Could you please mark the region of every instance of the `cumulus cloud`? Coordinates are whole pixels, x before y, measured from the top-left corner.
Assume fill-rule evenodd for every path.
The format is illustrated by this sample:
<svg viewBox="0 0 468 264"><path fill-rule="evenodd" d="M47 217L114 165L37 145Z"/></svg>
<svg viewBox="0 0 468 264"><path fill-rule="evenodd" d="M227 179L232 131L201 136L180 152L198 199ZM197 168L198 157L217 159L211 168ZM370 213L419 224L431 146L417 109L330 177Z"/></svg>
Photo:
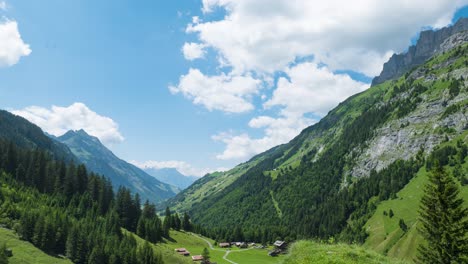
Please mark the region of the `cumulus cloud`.
<svg viewBox="0 0 468 264"><path fill-rule="evenodd" d="M246 134L236 135L232 133L223 133L213 136L213 140L225 143L226 147L223 153L216 155L218 159L226 160L235 159L242 160L269 149L277 145L288 142L296 136L305 128L318 121L311 118L307 118L305 114L312 113L318 116L323 116L331 109L350 96L366 89L368 85L351 79L348 75L342 74L334 74L325 66L320 67L316 64L311 62L306 62L291 67L285 70L287 77L281 77L278 81L276 89L271 99L264 103L264 107L269 108L276 107L280 107L279 117L263 116L256 117L250 120L249 124L250 128L264 129L264 137L255 139Z"/></svg>
<svg viewBox="0 0 468 264"><path fill-rule="evenodd" d="M407 47L412 36L424 26L433 26L440 27L448 24L455 10L468 2L464 0L419 0L409 1L405 0L387 1L364 0L352 1L333 0L322 2L303 0L292 1L286 0L271 1L267 0L204 0L202 10L207 13L219 8L226 10L226 15L222 20L202 22L188 25L187 32L197 34L200 41L218 51L221 60L234 68L235 72L255 71L270 72L280 70L299 57L313 55L333 69L348 69L363 73L369 76L373 76L379 73L392 50L401 51Z"/></svg>
<svg viewBox="0 0 468 264"><path fill-rule="evenodd" d="M241 76L235 75L231 75L222 73L216 76L209 76L205 75L197 69L190 69L187 75L180 76L179 85L170 87L171 93L181 93L186 97L192 100L194 104L202 105L209 110L220 110L232 113L240 113L249 111L255 108L250 101L251 96L257 93L261 86L261 82L248 75Z"/></svg>
<svg viewBox="0 0 468 264"><path fill-rule="evenodd" d="M171 161L156 161L152 160L141 162L133 160L129 162L140 168L145 169L149 169L149 168L153 169L174 168L178 170L182 174L186 176L194 176L201 177L209 173L217 171L224 171L228 169L224 168L218 168L214 169L208 168L199 168L195 167L188 163L183 161L169 160Z"/></svg>
<svg viewBox="0 0 468 264"><path fill-rule="evenodd" d="M254 118L249 122L249 126L253 128L263 128L265 135L260 138L251 138L248 134L244 133L237 135L231 132L225 132L212 136L213 140L224 143L226 146L224 151L216 156L217 159L224 160L244 160L249 158L256 154L263 152L275 146L286 143L296 136L305 128L315 123L316 120L303 117L299 115L275 118L267 116L261 116Z"/></svg>
<svg viewBox="0 0 468 264"><path fill-rule="evenodd" d="M366 89L369 85L353 80L348 74L335 74L339 70L350 70L371 77L379 74L385 61L395 52L401 52L407 48L413 36L423 28L431 27L438 28L448 25L456 9L466 4L468 0L418 0L410 1L360 0L354 1L332 0L325 2L302 0L203 0L202 10L204 14L203 19L196 18L186 26L186 33L196 35L196 45L215 51L218 69L222 72L219 76L206 76L198 70L191 69L187 75L181 77L179 85L170 89L175 93L182 93L196 104L200 104L211 110L241 113L255 109L252 97L259 97L263 103L263 108L275 114L256 116L249 121L249 127L264 130L264 136L255 138L246 133L223 132L213 136L213 140L226 144L225 150L216 157L220 159L245 159L279 144L288 142L303 129L317 121L312 116L319 118L348 97ZM255 80L250 80L251 88L236 92L232 91L233 76L255 76ZM226 13L221 19L211 20L208 13L220 11ZM258 88L260 83L274 91L270 97ZM275 76L283 76L274 82Z"/></svg>
<svg viewBox="0 0 468 264"><path fill-rule="evenodd" d="M197 43L185 43L182 49L184 56L187 60L193 60L197 59L204 58L206 52L204 51L205 45Z"/></svg>
<svg viewBox="0 0 468 264"><path fill-rule="evenodd" d="M316 63L306 62L289 68L285 70L288 78L283 77L279 78L276 89L271 99L263 105L267 108L278 106L284 107L282 111L285 116L292 114L298 114L313 113L317 115L323 116L331 109L350 96L359 92L363 91L369 87L367 84L353 80L347 74L335 74L326 66L319 67Z"/></svg>
<svg viewBox="0 0 468 264"><path fill-rule="evenodd" d="M115 121L108 117L100 115L90 109L84 103L75 103L67 107L52 106L51 109L35 106L27 107L21 110L13 110L12 112L15 114L23 117L42 128L43 130L52 135L59 136L70 130L76 130L83 129L88 133L98 138L103 144L108 145L122 142L124 138L119 131L118 125Z"/></svg>
<svg viewBox="0 0 468 264"><path fill-rule="evenodd" d="M22 39L18 29L18 25L16 21L7 20L3 21L0 21L0 67L6 67L11 66L18 63L19 59L24 56L28 56L31 52L29 45L25 43ZM5 2L0 2L0 9L5 9L6 7Z"/></svg>

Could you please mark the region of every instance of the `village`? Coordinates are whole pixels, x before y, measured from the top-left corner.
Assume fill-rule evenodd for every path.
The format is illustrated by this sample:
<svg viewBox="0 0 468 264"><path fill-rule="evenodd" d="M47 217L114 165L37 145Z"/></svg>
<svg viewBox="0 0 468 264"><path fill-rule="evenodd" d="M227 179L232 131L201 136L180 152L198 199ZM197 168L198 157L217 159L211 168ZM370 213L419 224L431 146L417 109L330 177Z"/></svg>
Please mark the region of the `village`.
<svg viewBox="0 0 468 264"><path fill-rule="evenodd" d="M265 249L267 246L252 242L222 242L217 245L220 249L225 249L228 254L231 248L244 249ZM217 264L217 262L212 262L208 259L206 261L203 255L191 255L191 252L184 248L175 248L174 251L178 254L185 257L191 257L193 262L199 262L205 264ZM267 252L268 256L274 257L280 254L286 254L287 250L287 246L288 244L284 241L278 240L273 243L273 248ZM210 249L216 249L210 244L209 242Z"/></svg>

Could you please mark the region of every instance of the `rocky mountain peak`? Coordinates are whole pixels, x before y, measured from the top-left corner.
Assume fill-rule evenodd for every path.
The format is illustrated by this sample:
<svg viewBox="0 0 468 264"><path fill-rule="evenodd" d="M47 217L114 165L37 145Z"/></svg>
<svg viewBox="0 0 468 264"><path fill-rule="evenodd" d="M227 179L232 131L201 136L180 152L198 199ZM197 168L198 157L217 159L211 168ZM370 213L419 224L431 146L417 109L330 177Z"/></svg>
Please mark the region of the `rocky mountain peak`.
<svg viewBox="0 0 468 264"><path fill-rule="evenodd" d="M399 54L395 54L385 63L381 74L373 79L372 86L382 83L388 80L395 79L401 76L413 68L422 64L434 55L440 52L446 51L461 44L466 43L468 36L468 18L460 18L454 25L440 29L435 31L431 30L422 31L416 45L410 47L407 52ZM455 41L447 42L445 41L452 37L456 35Z"/></svg>

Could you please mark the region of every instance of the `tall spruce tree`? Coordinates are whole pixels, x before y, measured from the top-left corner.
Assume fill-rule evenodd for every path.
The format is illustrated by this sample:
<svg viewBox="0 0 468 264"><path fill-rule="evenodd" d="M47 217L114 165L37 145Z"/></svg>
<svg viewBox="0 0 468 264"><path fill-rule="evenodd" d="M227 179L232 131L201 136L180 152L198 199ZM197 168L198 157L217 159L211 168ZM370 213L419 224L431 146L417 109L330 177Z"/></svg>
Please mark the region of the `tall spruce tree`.
<svg viewBox="0 0 468 264"><path fill-rule="evenodd" d="M459 188L452 176L448 174L440 164L436 163L429 177L429 182L425 188L425 193L421 201L420 214L420 220L422 224L420 231L427 243L422 243L418 249L419 255L416 262L423 263L468 263L468 209L463 207L463 199L459 198Z"/></svg>
<svg viewBox="0 0 468 264"><path fill-rule="evenodd" d="M207 248L205 247L202 252L202 256L203 258L202 263L206 264L210 263L210 254Z"/></svg>
<svg viewBox="0 0 468 264"><path fill-rule="evenodd" d="M185 212L184 215L182 223L182 227L185 231L189 232L192 231L192 223L191 223L189 215Z"/></svg>
<svg viewBox="0 0 468 264"><path fill-rule="evenodd" d="M8 257L6 253L6 251L7 249L5 244L2 244L0 247L0 264L8 264L9 262Z"/></svg>

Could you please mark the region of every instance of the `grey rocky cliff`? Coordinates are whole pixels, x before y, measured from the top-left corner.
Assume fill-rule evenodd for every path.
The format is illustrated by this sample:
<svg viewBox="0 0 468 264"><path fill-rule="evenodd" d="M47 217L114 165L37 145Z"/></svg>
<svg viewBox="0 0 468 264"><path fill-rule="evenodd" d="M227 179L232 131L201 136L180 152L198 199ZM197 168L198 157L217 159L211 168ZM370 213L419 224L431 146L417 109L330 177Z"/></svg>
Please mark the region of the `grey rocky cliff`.
<svg viewBox="0 0 468 264"><path fill-rule="evenodd" d="M399 54L395 54L385 63L381 74L373 79L372 86L382 83L386 81L398 78L413 68L422 64L434 55L442 51L446 51L456 45L451 45L451 41L447 41L451 36L464 31L464 34L458 34L458 38L452 41L459 41L464 38L465 42L467 37L466 31L468 30L468 18L462 18L452 26L443 28L436 31L429 30L421 32L420 37L416 45L410 47L406 53Z"/></svg>
<svg viewBox="0 0 468 264"><path fill-rule="evenodd" d="M468 127L468 106L464 105L460 110L443 118L443 112L450 106L454 104L466 102L468 99L468 94L462 91L458 96L451 98L445 93L443 97L434 99L424 98L422 103L420 103L416 109L406 116L401 118L392 120L377 130L375 136L365 144L367 148L360 150L356 150L359 154L355 165L348 174L357 177L368 176L371 170L379 171L395 161L399 159L407 160L415 156L421 148L426 154L430 153L434 148L446 139L446 134L434 132L439 128L449 128L454 130L454 135L462 134ZM463 68L440 76L435 79L427 78L420 76L427 83L435 82L437 78L446 78L464 80L463 86L464 91L468 85L468 68Z"/></svg>

